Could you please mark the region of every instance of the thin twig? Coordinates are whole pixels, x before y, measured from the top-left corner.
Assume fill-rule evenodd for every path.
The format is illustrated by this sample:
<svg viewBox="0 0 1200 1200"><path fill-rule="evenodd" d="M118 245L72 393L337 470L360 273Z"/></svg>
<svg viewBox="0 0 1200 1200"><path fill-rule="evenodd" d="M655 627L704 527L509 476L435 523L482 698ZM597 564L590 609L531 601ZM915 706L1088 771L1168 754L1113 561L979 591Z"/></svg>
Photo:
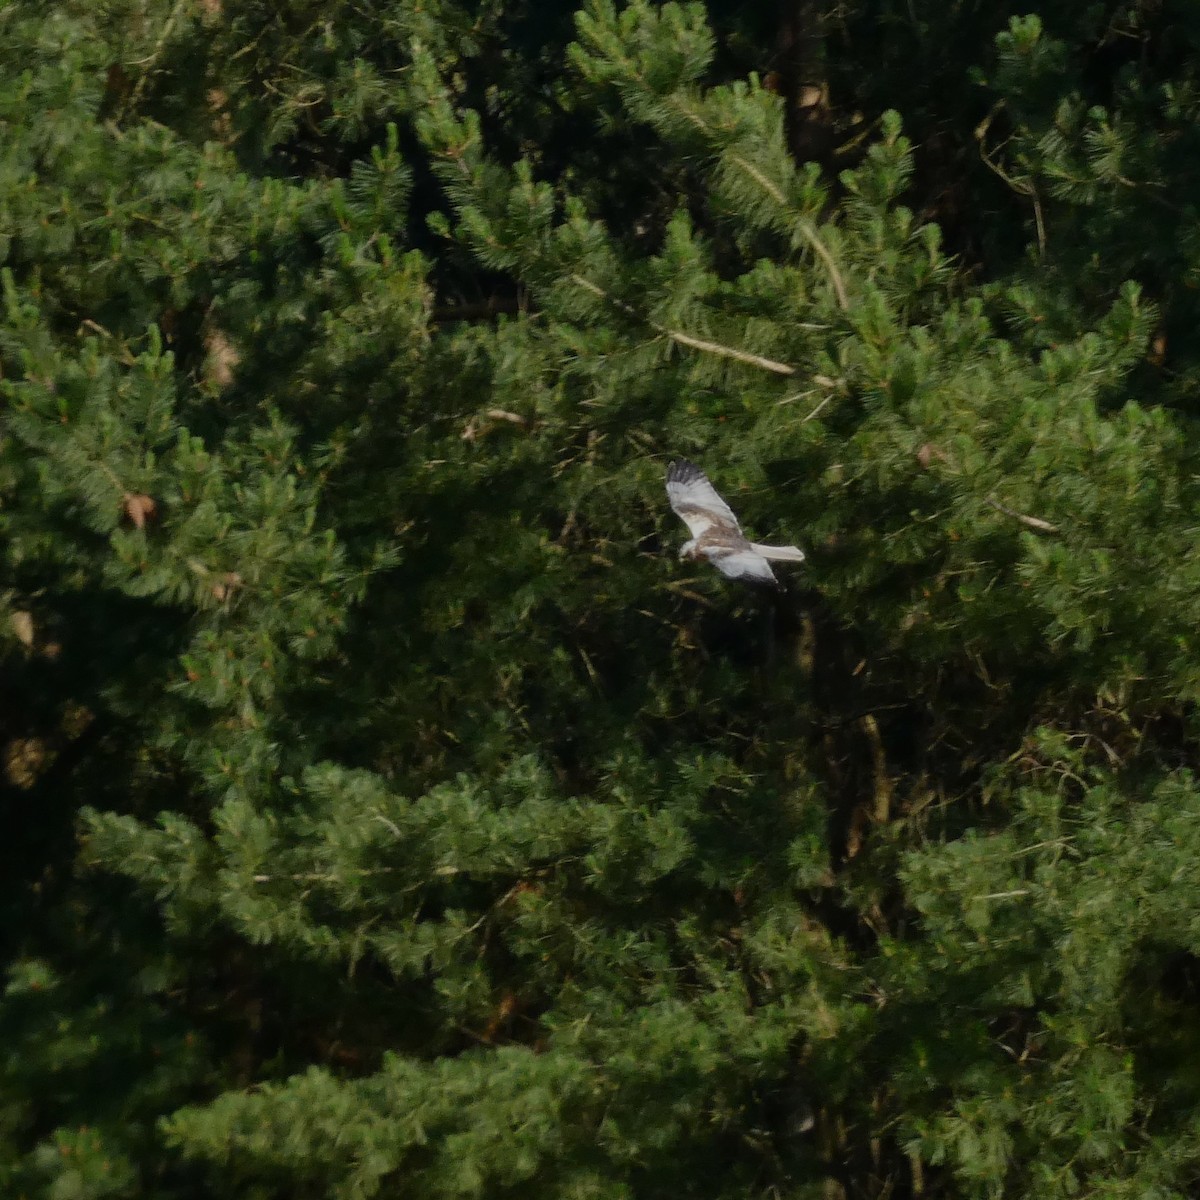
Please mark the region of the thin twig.
<svg viewBox="0 0 1200 1200"><path fill-rule="evenodd" d="M745 351L704 340L676 331L661 329L665 335L679 344L751 365L778 374L790 376L796 374L796 369L786 364Z"/></svg>
<svg viewBox="0 0 1200 1200"><path fill-rule="evenodd" d="M1069 837L1042 841L1013 852L1011 857L1015 857L1051 847L1061 849L1075 840Z"/></svg>
<svg viewBox="0 0 1200 1200"><path fill-rule="evenodd" d="M993 496L985 497L985 502L993 508L1005 515L1020 522L1030 528L1040 532L1055 534L1060 532L1059 527L1040 518L1020 513L997 500Z"/></svg>
<svg viewBox="0 0 1200 1200"><path fill-rule="evenodd" d="M839 306L843 310L848 310L849 304L846 289L837 266L831 254L818 235L814 226L804 218L796 218L801 233L825 266L835 291ZM730 159L745 171L757 182L781 205L788 206L786 196L768 177L747 160L736 154L731 154Z"/></svg>
<svg viewBox="0 0 1200 1200"><path fill-rule="evenodd" d="M372 815L373 818L383 824L393 835L398 840L402 839L403 835L396 823L386 816L383 812L376 810Z"/></svg>
<svg viewBox="0 0 1200 1200"><path fill-rule="evenodd" d="M285 880L305 882L316 882L337 883L345 881L345 877L325 872L300 872L302 873L266 874L257 874L251 877L254 883L267 883L279 880ZM401 868L389 867L371 869L352 869L350 873L359 877L368 877L396 873Z"/></svg>
<svg viewBox="0 0 1200 1200"><path fill-rule="evenodd" d="M577 273L573 273L570 278L579 286L610 303L627 314L646 321L656 331L681 345L741 362L778 374L789 376L796 374L798 369L787 364L729 346L695 337L685 333L667 328L647 318L643 318L631 305L611 295L594 283Z"/></svg>
<svg viewBox="0 0 1200 1200"><path fill-rule="evenodd" d="M115 340L114 335L106 328L90 318L84 318L81 323L81 327L86 327L111 340Z"/></svg>
<svg viewBox="0 0 1200 1200"><path fill-rule="evenodd" d="M806 423L814 419L833 398L832 393L823 399L800 423Z"/></svg>
<svg viewBox="0 0 1200 1200"><path fill-rule="evenodd" d="M1031 180L1027 178L1016 179L1007 174L1001 167L990 158L986 145L986 137L993 120L999 111L1005 107L1006 102L1002 100L997 102L975 130L975 135L980 147L980 156L985 165L1006 183L1013 190L1030 198L1033 205L1039 250L1039 255L1044 258L1046 251L1046 234L1040 198ZM1002 150L1007 141L996 148Z"/></svg>
<svg viewBox="0 0 1200 1200"><path fill-rule="evenodd" d="M128 112L138 104L148 82L154 65L160 57L167 42L170 38L186 4L186 0L178 0L164 25L158 40L149 56L132 64L146 68L139 78L123 111Z"/></svg>
<svg viewBox="0 0 1200 1200"><path fill-rule="evenodd" d="M781 205L786 205L787 201L783 192L763 173L746 159L736 154L731 154L730 159L744 170L763 187L774 200Z"/></svg>

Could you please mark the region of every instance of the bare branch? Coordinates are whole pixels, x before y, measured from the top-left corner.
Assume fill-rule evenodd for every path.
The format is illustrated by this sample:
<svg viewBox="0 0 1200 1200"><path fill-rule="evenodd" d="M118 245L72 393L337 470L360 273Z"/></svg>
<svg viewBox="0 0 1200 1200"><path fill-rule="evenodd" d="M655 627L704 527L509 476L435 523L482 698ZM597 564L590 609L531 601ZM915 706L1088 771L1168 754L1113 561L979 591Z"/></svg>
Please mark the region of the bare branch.
<svg viewBox="0 0 1200 1200"><path fill-rule="evenodd" d="M801 423L806 423L816 418L819 414L830 402L833 398L833 394L827 396L805 417Z"/></svg>
<svg viewBox="0 0 1200 1200"><path fill-rule="evenodd" d="M985 497L985 502L994 509L1036 531L1052 534L1060 533L1060 528L1040 518L1020 513L1002 503L993 497Z"/></svg>
<svg viewBox="0 0 1200 1200"><path fill-rule="evenodd" d="M783 363L731 347L693 337L684 333L662 328L663 333L676 343L754 366L778 374L790 376L796 374L796 368Z"/></svg>
<svg viewBox="0 0 1200 1200"><path fill-rule="evenodd" d="M643 319L655 330L678 344L757 367L778 374L789 376L796 374L798 369L787 364L729 346L696 337L676 330L672 330L641 316L634 308L618 298L612 296L597 285L577 273L573 273L570 278L579 286L610 303L632 316Z"/></svg>

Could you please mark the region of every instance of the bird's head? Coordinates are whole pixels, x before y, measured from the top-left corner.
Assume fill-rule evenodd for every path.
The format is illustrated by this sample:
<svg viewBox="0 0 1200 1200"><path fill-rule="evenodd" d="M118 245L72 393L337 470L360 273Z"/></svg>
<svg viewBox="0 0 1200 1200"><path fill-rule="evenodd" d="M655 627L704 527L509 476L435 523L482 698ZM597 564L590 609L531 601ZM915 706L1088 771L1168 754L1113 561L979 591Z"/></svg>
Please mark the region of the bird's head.
<svg viewBox="0 0 1200 1200"><path fill-rule="evenodd" d="M691 539L683 544L680 548L678 557L682 560L690 560L700 558L700 553L695 539Z"/></svg>

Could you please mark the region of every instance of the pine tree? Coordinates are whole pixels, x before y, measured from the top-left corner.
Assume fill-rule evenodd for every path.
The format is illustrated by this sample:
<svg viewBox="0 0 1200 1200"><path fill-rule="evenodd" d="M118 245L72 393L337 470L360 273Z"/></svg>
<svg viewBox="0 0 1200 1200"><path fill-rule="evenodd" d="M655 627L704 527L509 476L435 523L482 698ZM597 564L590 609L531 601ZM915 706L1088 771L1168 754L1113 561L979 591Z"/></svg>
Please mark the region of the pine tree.
<svg viewBox="0 0 1200 1200"><path fill-rule="evenodd" d="M795 89L774 84L767 22L724 5L591 2L575 15L525 5L154 3L105 9L13 3L0 16L4 321L0 330L6 862L0 1181L13 1196L1031 1196L1185 1196L1200 1160L1192 1071L1197 793L1193 778L1196 455L1186 413L1188 352L1173 332L1189 311L1187 240L1146 225L1149 207L1189 204L1186 116L1193 61L1186 18L1123 4L1074 23L1065 5L1011 23L959 6L897 6L873 74L866 5L808 29L805 69L829 72L821 162L796 162ZM753 533L802 543L810 561L778 609L673 555L683 532L664 502L663 466L675 454L701 461ZM907 53L951 34L969 50L944 92L912 76ZM1112 64L1110 107L1084 112L1104 51L1135 29L1147 54ZM949 194L937 174L979 139L983 161Z"/></svg>

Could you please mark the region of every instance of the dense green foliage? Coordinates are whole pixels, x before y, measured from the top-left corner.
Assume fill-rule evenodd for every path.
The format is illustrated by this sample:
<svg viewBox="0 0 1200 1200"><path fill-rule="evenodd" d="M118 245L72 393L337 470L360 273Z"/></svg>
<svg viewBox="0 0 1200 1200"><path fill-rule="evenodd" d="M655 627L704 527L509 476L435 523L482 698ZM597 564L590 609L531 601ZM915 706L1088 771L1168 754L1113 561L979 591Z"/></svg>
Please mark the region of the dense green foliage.
<svg viewBox="0 0 1200 1200"><path fill-rule="evenodd" d="M0 1003L0 1193L73 1198L674 1197L1188 1197L1200 1181L1200 612L1197 286L1200 281L1200 17L1181 0L994 6L957 2L732 4L549 6L440 0L263 4L252 0L13 1L0 8L0 608L4 982ZM681 454L703 464L755 536L803 544L810 559L776 602L674 557L685 534L662 492L665 463Z"/></svg>

